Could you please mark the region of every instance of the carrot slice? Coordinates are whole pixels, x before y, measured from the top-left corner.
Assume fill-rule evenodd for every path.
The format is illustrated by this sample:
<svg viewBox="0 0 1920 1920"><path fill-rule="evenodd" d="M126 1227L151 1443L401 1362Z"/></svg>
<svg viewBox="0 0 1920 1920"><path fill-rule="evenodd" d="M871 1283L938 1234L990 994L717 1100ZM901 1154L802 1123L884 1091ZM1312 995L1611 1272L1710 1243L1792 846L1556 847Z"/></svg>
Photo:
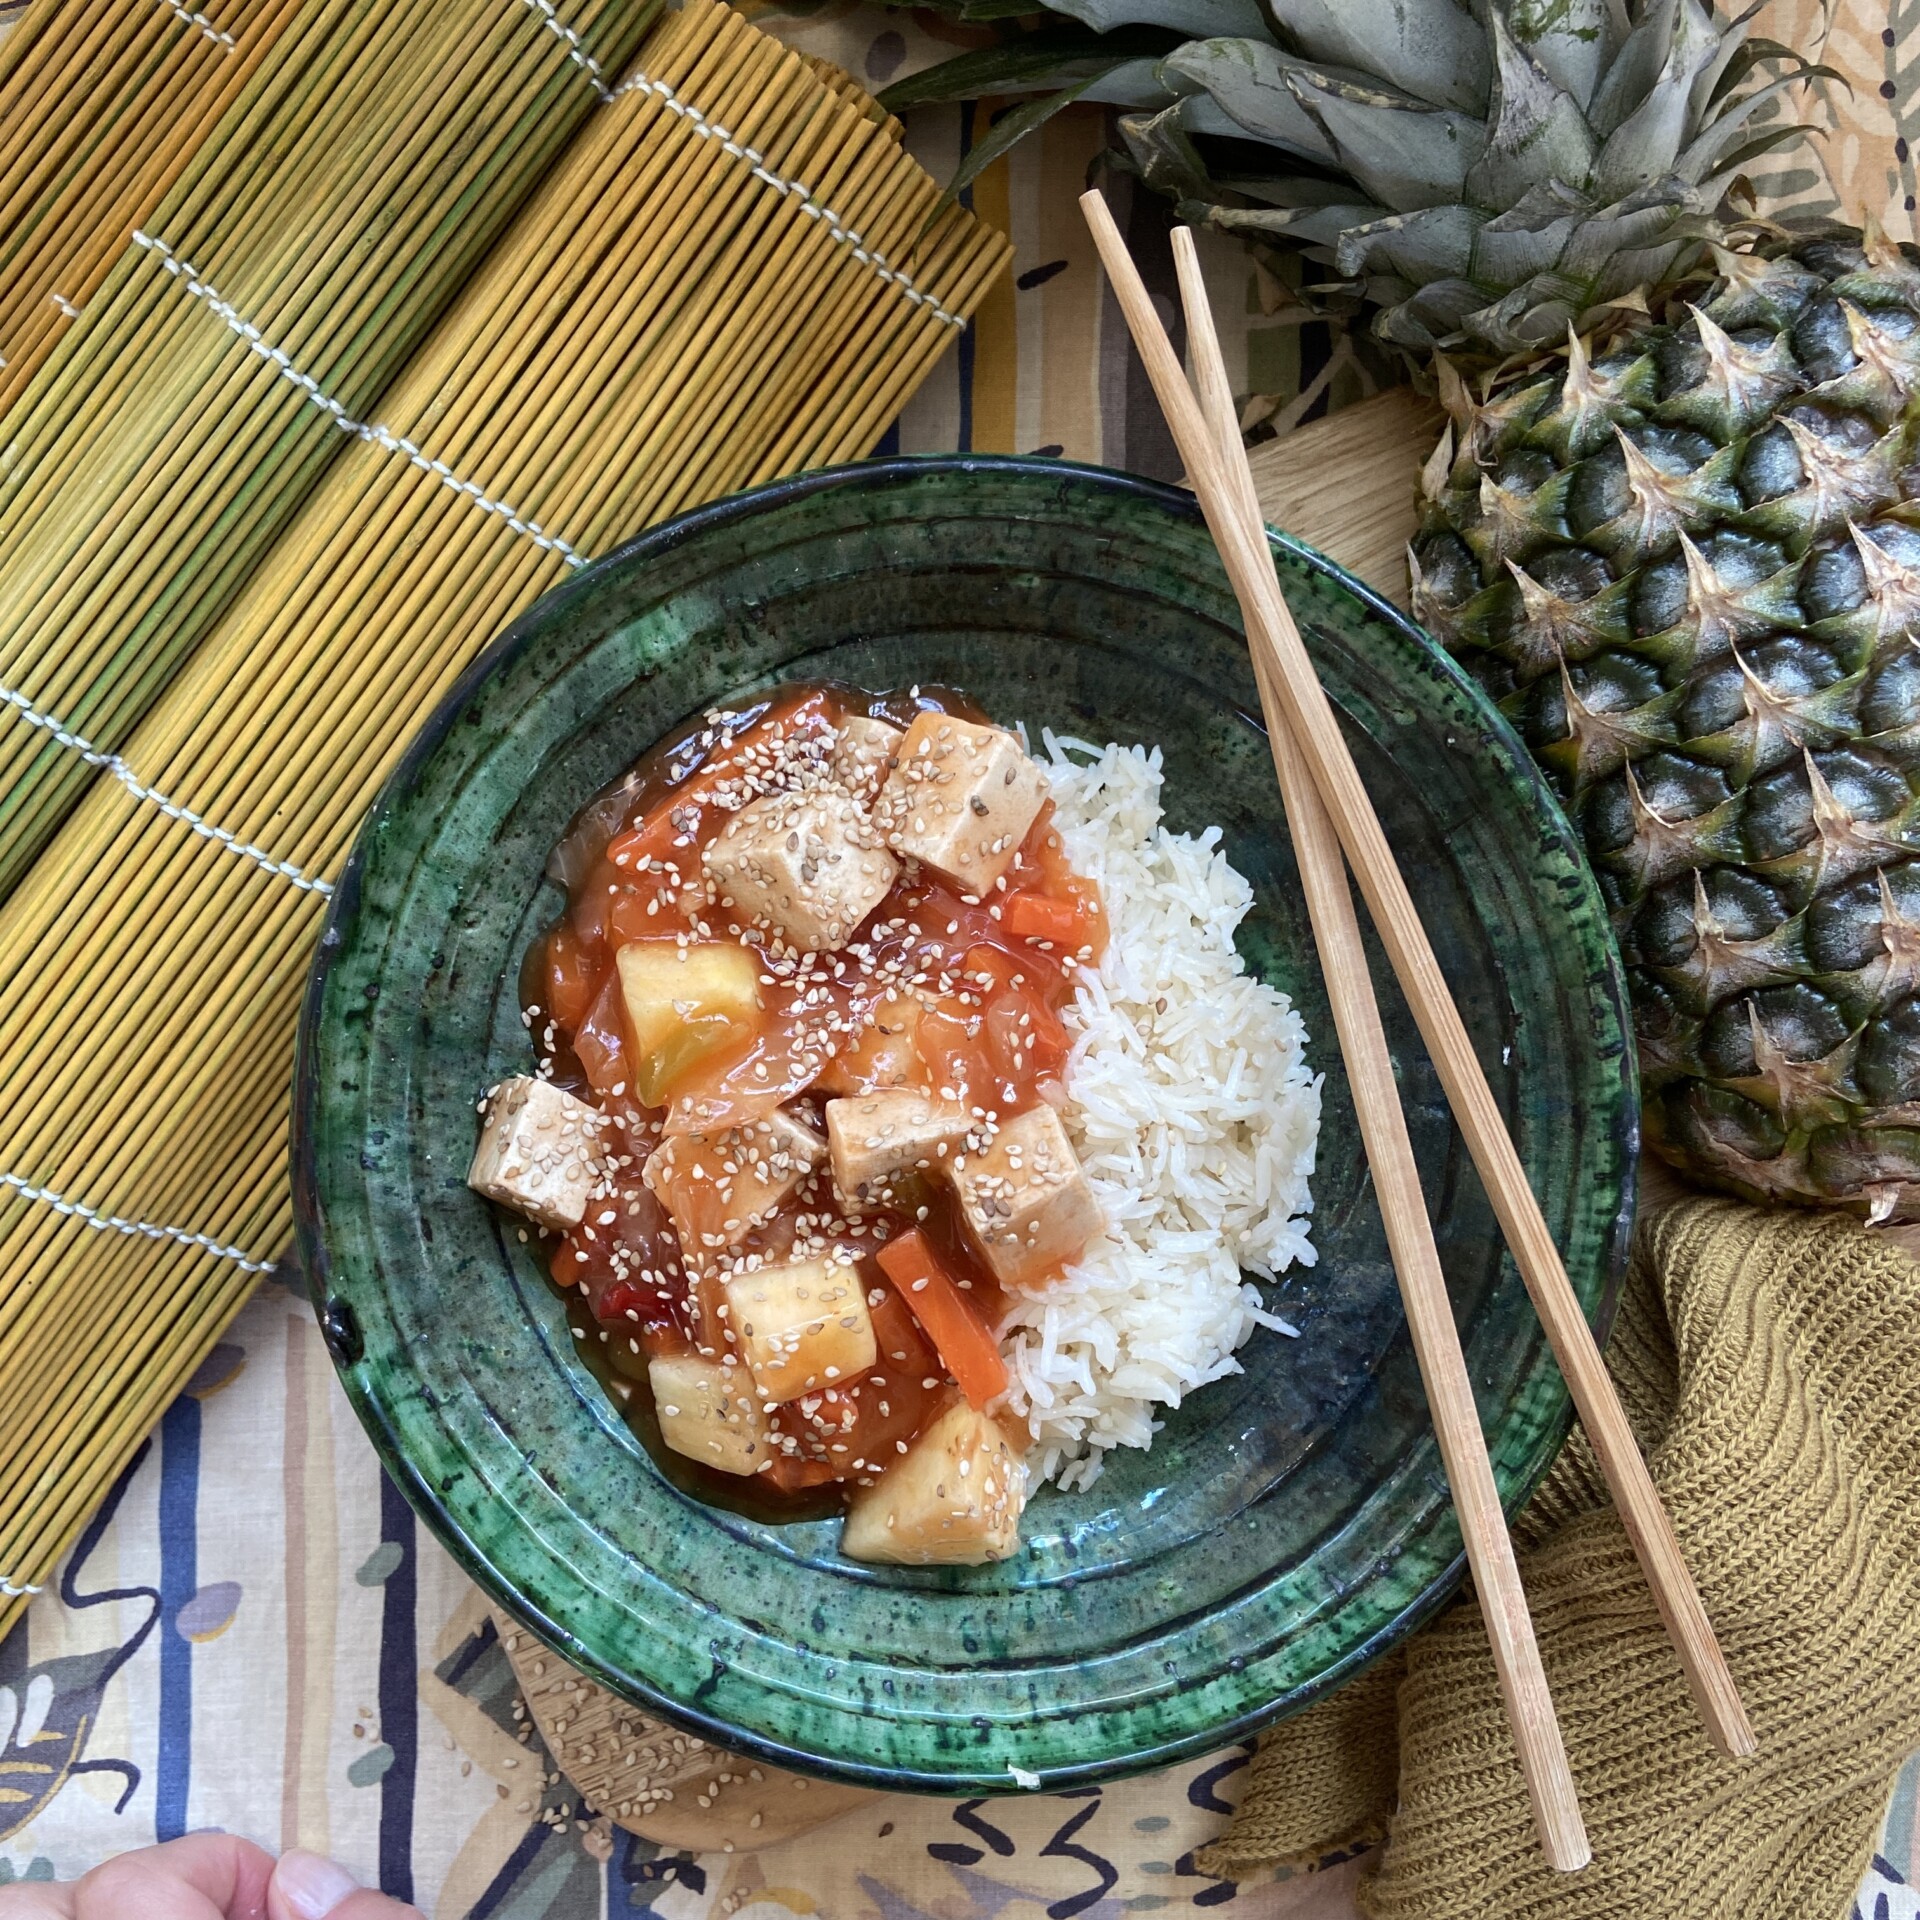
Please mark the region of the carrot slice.
<svg viewBox="0 0 1920 1920"><path fill-rule="evenodd" d="M1062 948L1075 951L1083 942L1087 919L1078 902L1031 892L1015 892L1003 904L1001 922L1006 931L1018 938L1050 942Z"/></svg>
<svg viewBox="0 0 1920 1920"><path fill-rule="evenodd" d="M937 1259L923 1232L915 1228L885 1244L878 1253L879 1264L920 1324L970 1404L978 1410L1006 1389L1009 1377L992 1332L973 1302Z"/></svg>

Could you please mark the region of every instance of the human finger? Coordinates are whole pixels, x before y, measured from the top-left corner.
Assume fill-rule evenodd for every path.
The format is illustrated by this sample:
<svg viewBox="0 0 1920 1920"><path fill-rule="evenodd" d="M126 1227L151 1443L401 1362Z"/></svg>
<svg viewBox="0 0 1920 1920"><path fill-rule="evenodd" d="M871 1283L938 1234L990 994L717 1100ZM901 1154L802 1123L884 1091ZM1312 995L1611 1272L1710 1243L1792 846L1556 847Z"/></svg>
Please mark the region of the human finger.
<svg viewBox="0 0 1920 1920"><path fill-rule="evenodd" d="M253 1843L225 1833L205 1832L122 1854L93 1869L73 1885L73 1920L195 1920L265 1920L272 1857Z"/></svg>
<svg viewBox="0 0 1920 1920"><path fill-rule="evenodd" d="M417 1909L375 1891L360 1889L350 1874L334 1861L297 1848L282 1856L274 1870L267 1905L267 1920L420 1920Z"/></svg>

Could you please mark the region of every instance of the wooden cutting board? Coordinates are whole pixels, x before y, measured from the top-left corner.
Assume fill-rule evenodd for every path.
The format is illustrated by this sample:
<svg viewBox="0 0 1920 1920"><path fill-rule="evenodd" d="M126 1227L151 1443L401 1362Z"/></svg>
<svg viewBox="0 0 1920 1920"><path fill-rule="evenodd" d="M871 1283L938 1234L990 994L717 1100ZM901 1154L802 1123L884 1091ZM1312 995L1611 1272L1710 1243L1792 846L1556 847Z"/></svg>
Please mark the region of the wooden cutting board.
<svg viewBox="0 0 1920 1920"><path fill-rule="evenodd" d="M1444 417L1436 402L1405 387L1394 389L1258 447L1250 457L1257 493L1268 523L1320 549L1398 605L1405 606L1408 586L1405 550L1417 527L1418 473L1438 440Z"/></svg>

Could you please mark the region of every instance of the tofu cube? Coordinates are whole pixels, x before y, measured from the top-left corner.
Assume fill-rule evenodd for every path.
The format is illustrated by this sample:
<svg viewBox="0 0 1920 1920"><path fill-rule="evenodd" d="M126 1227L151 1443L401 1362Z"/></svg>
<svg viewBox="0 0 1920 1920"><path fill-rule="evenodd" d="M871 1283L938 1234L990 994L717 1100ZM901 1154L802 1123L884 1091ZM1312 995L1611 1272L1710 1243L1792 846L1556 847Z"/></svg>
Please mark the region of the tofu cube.
<svg viewBox="0 0 1920 1920"><path fill-rule="evenodd" d="M977 1564L1004 1559L1017 1552L1028 1474L1022 1455L1001 1424L960 1400L936 1417L873 1485L854 1492L844 1523L839 1550L853 1560L904 1564Z"/></svg>
<svg viewBox="0 0 1920 1920"><path fill-rule="evenodd" d="M922 713L907 730L875 809L875 821L896 853L917 858L971 894L983 896L1011 863L1048 794L1047 778L1012 733L940 713Z"/></svg>
<svg viewBox="0 0 1920 1920"><path fill-rule="evenodd" d="M756 955L733 941L681 943L669 939L629 942L617 951L616 961L639 1098L648 1106L664 1105L676 1080L699 1061L723 1047L744 1041L753 1031L761 1005Z"/></svg>
<svg viewBox="0 0 1920 1920"><path fill-rule="evenodd" d="M907 1088L894 1088L828 1102L824 1113L835 1184L843 1196L855 1206L868 1199L893 1176L908 1172L937 1172L961 1146L972 1124L965 1109Z"/></svg>
<svg viewBox="0 0 1920 1920"><path fill-rule="evenodd" d="M874 717L856 715L839 722L838 735L829 763L835 781L858 799L867 803L876 794L891 769L892 760L904 736L902 730Z"/></svg>
<svg viewBox="0 0 1920 1920"><path fill-rule="evenodd" d="M642 1178L671 1217L688 1261L737 1245L745 1235L766 1222L827 1156L827 1142L818 1131L784 1107L763 1119L717 1133L689 1133L668 1137L651 1153Z"/></svg>
<svg viewBox="0 0 1920 1920"><path fill-rule="evenodd" d="M967 1156L953 1176L963 1215L997 1280L1006 1285L1021 1285L1076 1257L1103 1224L1100 1210L1055 1109L1044 1103L1002 1124L987 1151Z"/></svg>
<svg viewBox="0 0 1920 1920"><path fill-rule="evenodd" d="M841 947L890 890L899 864L885 848L862 806L844 792L826 787L815 791L769 795L741 809L704 853L706 872L742 921L769 927L788 945L803 952Z"/></svg>
<svg viewBox="0 0 1920 1920"><path fill-rule="evenodd" d="M877 1342L859 1269L839 1261L815 1260L735 1274L726 1283L728 1322L757 1387L768 1402L781 1403L869 1372L877 1361Z"/></svg>
<svg viewBox="0 0 1920 1920"><path fill-rule="evenodd" d="M487 1096L480 1138L466 1179L470 1188L550 1229L566 1232L582 1224L591 1191L602 1172L602 1137L608 1122L597 1109L547 1082L524 1074L504 1081Z"/></svg>
<svg viewBox="0 0 1920 1920"><path fill-rule="evenodd" d="M698 1463L732 1474L752 1475L772 1454L766 1419L747 1368L737 1363L730 1365L692 1355L652 1357L648 1362L648 1377L662 1438L669 1448Z"/></svg>

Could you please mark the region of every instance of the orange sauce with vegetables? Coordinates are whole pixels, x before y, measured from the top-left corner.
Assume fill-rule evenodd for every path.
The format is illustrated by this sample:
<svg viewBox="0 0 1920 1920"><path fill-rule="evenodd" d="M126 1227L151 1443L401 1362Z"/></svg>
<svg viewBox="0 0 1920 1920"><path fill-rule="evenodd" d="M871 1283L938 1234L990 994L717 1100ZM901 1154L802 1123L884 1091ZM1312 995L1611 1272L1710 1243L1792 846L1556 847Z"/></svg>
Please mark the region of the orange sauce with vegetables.
<svg viewBox="0 0 1920 1920"><path fill-rule="evenodd" d="M970 897L930 869L906 861L889 893L839 950L796 954L733 916L704 879L701 855L748 795L797 755L821 754L847 718L869 715L903 728L923 709L979 717L964 697L934 689L878 699L840 686L791 685L735 713L711 714L654 752L582 811L548 864L567 892L567 910L531 950L521 979L523 1010L547 1075L614 1118L614 1195L554 1247L549 1272L567 1298L577 1337L636 1429L678 1478L704 1495L782 1518L829 1512L849 1485L869 1483L957 1391L979 1406L1006 1385L995 1339L1006 1302L971 1239L948 1182L906 1174L877 1202L845 1213L825 1163L721 1258L689 1258L642 1170L664 1138L753 1124L782 1107L820 1129L824 1100L901 1084L999 1120L1060 1100L1069 1037L1060 1017L1079 965L1102 952L1107 928L1096 888L1070 870L1045 804L1007 873L985 897ZM873 1320L878 1356L871 1370L771 1408L773 1457L746 1483L661 1450L648 1398L647 1357L695 1352L716 1359L729 1345L722 1271L743 1256L806 1258L830 1251L853 1256ZM638 1038L629 1028L616 955L632 942L727 943L751 956L758 1005L703 1022L698 1006L669 1031Z"/></svg>

